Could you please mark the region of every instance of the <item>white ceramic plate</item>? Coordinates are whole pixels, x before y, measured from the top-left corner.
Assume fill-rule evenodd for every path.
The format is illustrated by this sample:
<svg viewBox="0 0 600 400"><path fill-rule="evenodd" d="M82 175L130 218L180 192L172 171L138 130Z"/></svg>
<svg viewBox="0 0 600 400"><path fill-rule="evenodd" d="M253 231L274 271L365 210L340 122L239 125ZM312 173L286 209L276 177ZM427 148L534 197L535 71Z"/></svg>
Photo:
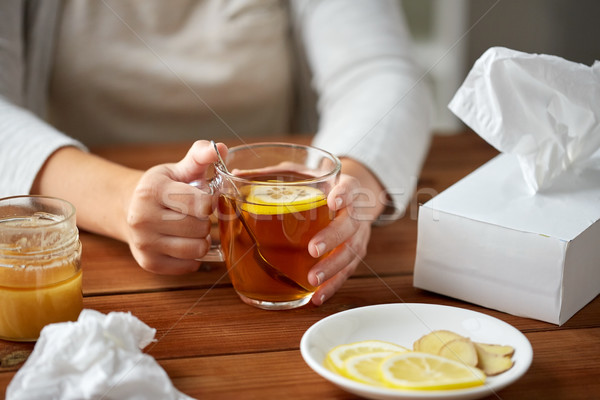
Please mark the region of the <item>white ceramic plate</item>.
<svg viewBox="0 0 600 400"><path fill-rule="evenodd" d="M428 304L401 303L370 306L353 309L335 314L321 320L309 328L303 336L300 345L301 354L308 365L319 375L345 390L370 399L475 399L491 395L519 379L528 369L532 361L533 353L530 343L522 333L507 323L482 313L460 308ZM484 386L465 389L424 391L399 390L375 387L359 383L343 377L325 368L322 364L328 351L337 345L370 339L389 341L411 349L414 341L430 331L440 329L450 330L479 342L510 345L516 349L513 357L514 365L511 369L495 377L488 377Z"/></svg>

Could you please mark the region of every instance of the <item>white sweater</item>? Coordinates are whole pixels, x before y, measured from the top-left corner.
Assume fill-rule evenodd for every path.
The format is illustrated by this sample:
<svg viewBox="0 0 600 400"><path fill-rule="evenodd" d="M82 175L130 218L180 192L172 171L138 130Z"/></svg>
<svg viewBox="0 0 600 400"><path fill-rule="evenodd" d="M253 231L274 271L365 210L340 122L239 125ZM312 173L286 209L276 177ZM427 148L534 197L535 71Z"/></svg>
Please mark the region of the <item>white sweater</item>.
<svg viewBox="0 0 600 400"><path fill-rule="evenodd" d="M429 142L431 105L428 91L412 59L407 31L396 0L347 1L343 0L294 0L289 3L290 47L294 52L289 64L294 66L289 78L294 80L295 95L281 89L263 104L256 104L254 123L240 135L273 133L279 130L297 130L316 129L314 145L363 163L378 177L394 201L395 211L393 218L402 215L412 195ZM59 0L36 2L5 0L0 3L0 197L28 193L37 174L48 156L63 146L76 146L85 149L86 137L77 135L78 126L65 110L69 110L69 91L54 89L49 97L50 81L56 85L65 66L54 53L61 32L59 24L62 7ZM217 0L224 10L235 8L235 17L245 23L261 16L260 7L272 7L271 2L251 0L232 2ZM210 73L193 91L210 105L215 99L202 88L213 83ZM142 129L137 132L120 132L115 137L124 141L145 140ZM223 122L236 121L236 109L230 113L226 106L214 112ZM226 89L239 85L239 71L216 83ZM294 95L294 118L306 123L284 126L289 119L287 103ZM212 138L216 125L199 126L197 139ZM312 127L308 118L315 90L318 126ZM47 122L46 113L49 98L52 105L52 121L59 129ZM140 116L132 116L131 121L115 119L114 128L135 121ZM143 94L129 104L143 104ZM285 89L286 75L276 83ZM246 53L248 57L261 56L254 51ZM276 108L278 97L284 106ZM178 138L172 131L167 138ZM97 90L103 90L107 85L101 84ZM102 105L110 110L111 102ZM219 60L229 64L235 60ZM169 118L177 117L177 109ZM121 23L127 24L126 14ZM131 26L131 33L139 28ZM228 96L220 96L225 103ZM240 122L237 127L247 127ZM164 53L153 55L160 58Z"/></svg>

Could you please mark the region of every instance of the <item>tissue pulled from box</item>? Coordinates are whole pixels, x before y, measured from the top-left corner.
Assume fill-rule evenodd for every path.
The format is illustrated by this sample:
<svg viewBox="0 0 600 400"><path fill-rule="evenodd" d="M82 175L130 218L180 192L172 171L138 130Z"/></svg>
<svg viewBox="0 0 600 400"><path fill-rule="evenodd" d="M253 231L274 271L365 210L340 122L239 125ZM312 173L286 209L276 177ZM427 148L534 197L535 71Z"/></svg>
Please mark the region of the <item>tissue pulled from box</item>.
<svg viewBox="0 0 600 400"><path fill-rule="evenodd" d="M495 47L486 51L476 62L462 85L449 104L449 109L497 150L518 156L522 173L529 188L534 192L549 188L566 171L570 170L576 173L592 169L600 169L600 62L596 62L590 67L582 64L571 62L557 56L524 53L500 47Z"/></svg>
<svg viewBox="0 0 600 400"><path fill-rule="evenodd" d="M69 399L161 399L194 400L180 392L173 386L167 374L152 357L140 351L153 341L156 330L151 328L129 313L113 312L106 315L93 310L84 309L76 322L70 322L51 324L44 327L31 355L9 384L6 394L6 400Z"/></svg>

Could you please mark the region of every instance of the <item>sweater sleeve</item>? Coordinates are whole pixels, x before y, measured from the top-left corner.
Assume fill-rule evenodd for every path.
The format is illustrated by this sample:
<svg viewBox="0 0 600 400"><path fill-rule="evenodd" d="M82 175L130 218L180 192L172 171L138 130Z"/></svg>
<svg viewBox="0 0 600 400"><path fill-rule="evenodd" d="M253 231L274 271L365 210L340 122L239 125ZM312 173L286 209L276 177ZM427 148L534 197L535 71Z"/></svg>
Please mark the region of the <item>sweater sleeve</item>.
<svg viewBox="0 0 600 400"><path fill-rule="evenodd" d="M312 74L312 85L318 97L319 127L313 144L337 155L357 160L370 169L383 185L392 201L392 211L383 215L380 220L393 220L404 215L413 193L430 141L431 98L429 90L411 56L409 35L396 0L381 0L350 2L339 0L320 1L299 0L292 3L292 17L300 36ZM384 201L374 197L373 201Z"/></svg>
<svg viewBox="0 0 600 400"><path fill-rule="evenodd" d="M33 183L39 171L47 159L58 149L67 146L75 146L85 150L83 145L71 138L61 133L40 119L31 112L13 104L0 96L0 197L16 195L29 194Z"/></svg>
<svg viewBox="0 0 600 400"><path fill-rule="evenodd" d="M41 113L41 105L45 99L46 79L51 60L46 52L52 43L52 21L48 21L48 10L36 9L24 1L8 0L0 2L0 197L23 194L28 194L37 175L48 157L58 149L65 146L75 146L84 149L83 145L53 128L30 110L34 108L37 113ZM52 7L54 2L43 2L39 7ZM33 26L25 26L27 20Z"/></svg>

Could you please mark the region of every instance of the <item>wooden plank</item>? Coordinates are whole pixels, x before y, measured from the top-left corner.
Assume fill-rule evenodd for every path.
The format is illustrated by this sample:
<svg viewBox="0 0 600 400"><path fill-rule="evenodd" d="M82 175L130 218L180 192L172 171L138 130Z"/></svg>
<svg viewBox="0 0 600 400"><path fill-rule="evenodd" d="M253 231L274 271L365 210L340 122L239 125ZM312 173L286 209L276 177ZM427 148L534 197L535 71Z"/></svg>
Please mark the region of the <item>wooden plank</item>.
<svg viewBox="0 0 600 400"><path fill-rule="evenodd" d="M207 288L216 285L228 285L229 281L223 264L204 264L197 273L176 276L168 275L159 275L143 270L137 263L131 254L127 245L115 240L83 232L81 233L82 249L83 289L85 295L131 293L150 291L190 288Z"/></svg>
<svg viewBox="0 0 600 400"><path fill-rule="evenodd" d="M357 398L331 384L312 371L303 360L298 350L290 351L218 356L176 360L167 360L160 363L171 378L175 386L184 393L199 399L227 400L236 398L245 399L286 399L290 398L311 400L318 399L352 399Z"/></svg>

